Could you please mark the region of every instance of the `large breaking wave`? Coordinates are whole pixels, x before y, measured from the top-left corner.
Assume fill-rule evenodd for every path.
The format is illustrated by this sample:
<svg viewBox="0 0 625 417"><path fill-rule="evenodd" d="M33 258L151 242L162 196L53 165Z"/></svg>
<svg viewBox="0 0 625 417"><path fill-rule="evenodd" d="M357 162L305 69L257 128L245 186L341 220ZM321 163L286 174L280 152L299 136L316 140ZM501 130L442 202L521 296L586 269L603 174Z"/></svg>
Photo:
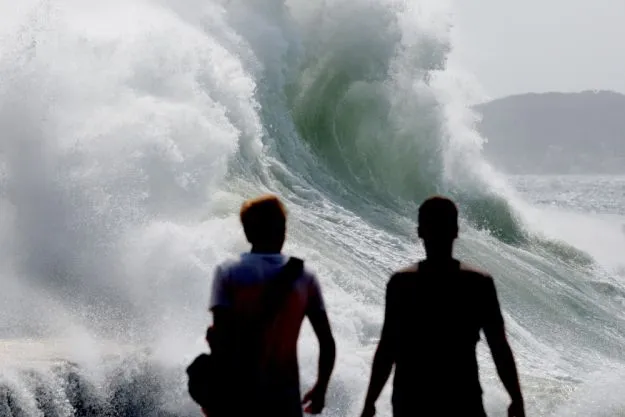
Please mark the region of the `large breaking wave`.
<svg viewBox="0 0 625 417"><path fill-rule="evenodd" d="M452 195L462 204L464 237L458 247L462 256L496 274L528 394L528 407L534 415L612 415L623 406L616 391L622 374L623 316L618 307L625 290L586 253L531 228L534 213L480 157L482 139L472 129L476 116L468 108L454 73L445 68L451 45L447 5L432 1L360 0L298 1L184 1L156 0L110 1L49 0L0 5L6 24L0 36L0 340L0 414L18 416L192 416L198 412L185 393L184 365L203 347L202 332L209 318L205 311L212 270L217 262L246 248L235 215L242 198L266 191L278 192L287 202L291 213L289 251L303 255L320 275L339 342L340 359L331 390L328 415L345 416L359 412L374 343L379 330L383 289L388 272L418 255L412 221L418 203L433 192ZM481 349L487 405L492 416L505 410L505 398ZM316 345L307 327L300 345L303 384L310 384L315 371ZM597 391L597 371L609 376Z"/></svg>

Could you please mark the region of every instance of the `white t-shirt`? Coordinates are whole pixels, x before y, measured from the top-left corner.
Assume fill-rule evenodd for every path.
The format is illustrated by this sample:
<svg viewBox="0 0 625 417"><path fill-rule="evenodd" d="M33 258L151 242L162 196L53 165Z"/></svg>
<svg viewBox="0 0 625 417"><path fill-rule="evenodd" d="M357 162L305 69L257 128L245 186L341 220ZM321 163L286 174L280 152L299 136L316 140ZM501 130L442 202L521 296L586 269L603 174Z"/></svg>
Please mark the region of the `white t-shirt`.
<svg viewBox="0 0 625 417"><path fill-rule="evenodd" d="M279 253L275 254L260 254L248 252L242 254L237 261L227 261L217 266L214 276L209 306L209 311L218 306L233 307L233 292L240 290L244 291L252 287L257 287L271 281L288 261L289 257ZM325 310L325 307L319 283L314 273L305 268L302 275L294 282L294 289L307 292L307 309L314 310L314 309Z"/></svg>
<svg viewBox="0 0 625 417"><path fill-rule="evenodd" d="M314 273L305 268L303 272L294 282L292 288L272 322L272 328L267 330L267 341L270 345L271 362L274 367L269 371L277 384L299 390L299 373L297 359L297 341L304 318L309 314L325 310L323 298L319 283ZM255 320L262 308L262 297L266 284L276 277L279 270L285 265L289 258L281 254L267 254L243 253L238 260L225 262L219 265L215 271L209 308L228 307L236 315L238 320Z"/></svg>

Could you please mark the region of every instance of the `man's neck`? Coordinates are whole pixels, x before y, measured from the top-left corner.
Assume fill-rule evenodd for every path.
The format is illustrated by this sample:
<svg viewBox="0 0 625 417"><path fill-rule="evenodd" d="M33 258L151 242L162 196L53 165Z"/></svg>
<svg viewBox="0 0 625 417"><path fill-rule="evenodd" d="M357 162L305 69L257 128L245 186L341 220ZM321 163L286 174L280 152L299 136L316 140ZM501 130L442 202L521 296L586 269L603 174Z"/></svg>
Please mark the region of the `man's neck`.
<svg viewBox="0 0 625 417"><path fill-rule="evenodd" d="M424 241L424 246L427 262L433 264L443 264L452 262L454 258L453 257L454 247L453 242L432 242Z"/></svg>
<svg viewBox="0 0 625 417"><path fill-rule="evenodd" d="M455 260L453 256L453 254L447 254L443 255L438 254L434 255L427 255L426 257L426 261L431 264L447 264L454 261Z"/></svg>
<svg viewBox="0 0 625 417"><path fill-rule="evenodd" d="M434 264L443 264L448 263L454 260L453 255L453 248L451 245L448 247L426 247L426 259L429 263Z"/></svg>
<svg viewBox="0 0 625 417"><path fill-rule="evenodd" d="M280 254L281 252L281 248L266 246L268 247L254 246L251 249L250 253L261 254Z"/></svg>

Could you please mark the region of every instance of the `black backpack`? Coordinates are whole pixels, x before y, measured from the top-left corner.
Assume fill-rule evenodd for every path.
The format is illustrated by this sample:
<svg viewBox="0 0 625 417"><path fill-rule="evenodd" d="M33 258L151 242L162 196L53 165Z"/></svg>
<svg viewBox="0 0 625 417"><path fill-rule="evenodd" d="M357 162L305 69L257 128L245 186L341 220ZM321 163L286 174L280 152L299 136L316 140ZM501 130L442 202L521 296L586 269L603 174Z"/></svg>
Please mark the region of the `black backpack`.
<svg viewBox="0 0 625 417"><path fill-rule="evenodd" d="M213 354L202 353L193 360L186 370L188 378L188 391L192 399L205 410L219 408L218 404L226 399L228 393L224 392L228 373L224 366L224 361L219 361ZM258 322L261 325L271 322L279 310L284 300L290 291L295 280L302 275L304 265L302 260L292 257L278 273L265 290L262 304L264 308L260 315Z"/></svg>

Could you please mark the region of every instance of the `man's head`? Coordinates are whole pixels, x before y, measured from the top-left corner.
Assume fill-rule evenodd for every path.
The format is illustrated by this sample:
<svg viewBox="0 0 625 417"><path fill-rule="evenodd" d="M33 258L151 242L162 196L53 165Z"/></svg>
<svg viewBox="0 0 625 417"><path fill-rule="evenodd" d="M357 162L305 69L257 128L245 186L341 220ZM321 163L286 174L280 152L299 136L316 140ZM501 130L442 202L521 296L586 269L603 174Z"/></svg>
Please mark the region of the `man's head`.
<svg viewBox="0 0 625 417"><path fill-rule="evenodd" d="M447 250L458 236L458 211L454 202L447 198L439 196L436 196L426 199L419 208L418 221L418 231L419 237L423 240L427 250L431 249L435 251L442 250Z"/></svg>
<svg viewBox="0 0 625 417"><path fill-rule="evenodd" d="M286 234L286 222L287 214L286 209L282 202L275 196L271 195L264 195L257 198L245 201L242 205L240 212L240 218L247 239L254 248L272 251L280 251L284 243Z"/></svg>

